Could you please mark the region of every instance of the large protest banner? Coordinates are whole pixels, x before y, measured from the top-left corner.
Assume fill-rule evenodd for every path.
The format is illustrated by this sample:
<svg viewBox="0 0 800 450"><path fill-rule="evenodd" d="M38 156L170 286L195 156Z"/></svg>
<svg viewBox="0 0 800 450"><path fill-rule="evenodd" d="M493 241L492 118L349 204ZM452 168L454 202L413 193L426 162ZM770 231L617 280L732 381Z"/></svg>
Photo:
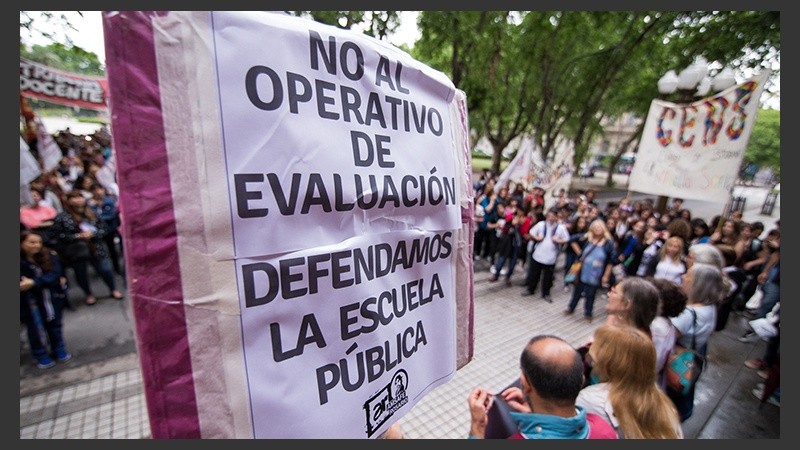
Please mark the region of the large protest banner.
<svg viewBox="0 0 800 450"><path fill-rule="evenodd" d="M707 201L726 202L738 176L739 168L758 110L760 97L770 73L765 71L748 80L710 97L687 104L678 104L654 99L649 110L636 159L630 175L629 190L652 194Z"/></svg>
<svg viewBox="0 0 800 450"><path fill-rule="evenodd" d="M403 51L369 36L278 13L260 12L115 12L103 13L115 154L125 229L127 275L153 438L374 438L399 419L429 391L447 381L472 358L472 197L466 99L443 74L419 63Z"/></svg>
<svg viewBox="0 0 800 450"><path fill-rule="evenodd" d="M20 58L20 92L23 96L51 102L64 105L97 110L107 110L107 98L108 84L106 79L68 72L53 68L43 64Z"/></svg>

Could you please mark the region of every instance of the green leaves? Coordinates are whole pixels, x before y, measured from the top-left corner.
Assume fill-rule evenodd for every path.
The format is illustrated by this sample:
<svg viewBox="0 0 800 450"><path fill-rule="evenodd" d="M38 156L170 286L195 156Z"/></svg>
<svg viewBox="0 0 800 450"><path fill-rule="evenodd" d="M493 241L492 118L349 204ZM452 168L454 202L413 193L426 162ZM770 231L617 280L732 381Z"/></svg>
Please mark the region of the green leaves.
<svg viewBox="0 0 800 450"><path fill-rule="evenodd" d="M51 67L75 73L98 76L105 76L105 70L97 55L73 44L69 33L78 31L64 12L56 12L48 11L36 12L20 11L20 35L26 34L30 37L37 35L53 42L47 45L34 45L29 48L20 39L20 57L44 64ZM77 15L84 16L81 12L77 11Z"/></svg>
<svg viewBox="0 0 800 450"><path fill-rule="evenodd" d="M422 11L418 21L421 37L414 47L413 56L449 75L458 88L466 91L471 125L477 136L486 136L494 147L493 172L499 173L501 154L514 138L532 132L544 159L561 139L571 140L575 145L575 164L580 163L595 140L602 137L601 119L619 117L626 112L645 118L651 101L658 96L656 82L667 69L683 69L697 56L705 56L717 71L725 66L746 67L770 66L776 74L775 62L779 63L780 39L779 13L766 11L523 11Z"/></svg>
<svg viewBox="0 0 800 450"><path fill-rule="evenodd" d="M753 163L760 167L771 167L775 173L780 177L780 111L769 109L760 109L756 118L745 152L743 164Z"/></svg>
<svg viewBox="0 0 800 450"><path fill-rule="evenodd" d="M105 76L105 70L95 53L87 51L77 46L69 46L59 43L53 43L46 46L35 45L29 50L20 45L20 57L47 65L51 67L69 72L97 76Z"/></svg>

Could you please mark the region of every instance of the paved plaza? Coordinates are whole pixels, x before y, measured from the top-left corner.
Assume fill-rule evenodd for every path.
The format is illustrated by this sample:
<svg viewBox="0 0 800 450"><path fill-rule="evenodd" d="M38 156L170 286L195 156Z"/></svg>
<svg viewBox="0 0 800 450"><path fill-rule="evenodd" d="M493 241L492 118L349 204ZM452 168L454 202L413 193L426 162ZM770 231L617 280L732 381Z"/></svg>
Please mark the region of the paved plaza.
<svg viewBox="0 0 800 450"><path fill-rule="evenodd" d="M150 429L133 334L128 300L102 299L92 307L81 305L65 314L65 335L75 357L73 361L46 371L37 370L31 362L21 333L20 384L20 439L130 439L151 438ZM560 336L575 346L583 344L605 320L606 298L599 293L595 304L594 321L586 324L580 314L562 315L570 294L563 290L563 255L557 265L556 281L552 291L553 303L544 302L539 291L533 296L521 296L524 271L517 269L509 287L501 281L489 283L489 263L483 260L474 261L475 327L474 358L447 383L436 388L416 404L399 422L407 438L442 439L466 439L469 428L467 397L472 388L479 385L497 391L514 381L519 374L519 354L532 335L546 333ZM780 438L780 407L757 401L750 392L761 379L743 364L744 360L762 357L766 342L741 343L738 339L747 324L743 317L731 315L726 329L711 336L709 347L709 363L698 385L694 416L683 424L686 438ZM758 215L760 204L755 196L745 210L744 221L762 220L769 231L780 214L779 208L770 216ZM620 191L607 191L598 197L602 204Z"/></svg>

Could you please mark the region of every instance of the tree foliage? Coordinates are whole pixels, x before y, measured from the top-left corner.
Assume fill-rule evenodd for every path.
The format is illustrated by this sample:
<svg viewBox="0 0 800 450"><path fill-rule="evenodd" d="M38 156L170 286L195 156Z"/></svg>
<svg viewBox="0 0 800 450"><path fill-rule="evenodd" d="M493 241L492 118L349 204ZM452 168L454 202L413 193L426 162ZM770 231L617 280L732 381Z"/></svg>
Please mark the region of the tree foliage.
<svg viewBox="0 0 800 450"><path fill-rule="evenodd" d="M748 141L743 160L743 166L752 163L760 167L768 167L772 169L774 173L780 176L780 111L769 109L761 109L759 111Z"/></svg>
<svg viewBox="0 0 800 450"><path fill-rule="evenodd" d="M526 55L528 49L520 41L525 35L517 24L522 17L507 11L426 11L421 13L418 22L422 36L413 48L417 55L434 67L448 74L456 86L466 92L471 126L478 136L486 136L493 146L492 169L496 174L499 170L501 152L511 141L528 129L535 113L534 98L526 94L533 82L535 60Z"/></svg>
<svg viewBox="0 0 800 450"><path fill-rule="evenodd" d="M585 157L590 145L603 131L602 120L615 118L628 111L644 119L651 100L658 96L656 82L666 70L686 67L698 55L715 63L712 75L726 65L742 68L766 67L780 57L779 12L583 11L423 11L418 21L421 37L414 47L414 56L449 75L456 86L466 92L471 126L478 136L486 136L493 145L493 171L499 172L501 153L514 138L531 132L544 160L559 142L569 141L574 145L576 166ZM636 143L631 140L614 150L619 155Z"/></svg>
<svg viewBox="0 0 800 450"><path fill-rule="evenodd" d="M54 42L58 41L63 36L68 45L73 45L68 33L56 33L47 31L51 29L66 31L78 31L63 12L43 11L36 12L26 11L20 11L20 34L27 34L28 37L41 37ZM83 15L80 11L76 12L81 16ZM50 26L42 26L43 23Z"/></svg>
<svg viewBox="0 0 800 450"><path fill-rule="evenodd" d="M69 47L60 43L53 43L46 46L34 45L29 49L25 48L21 43L20 48L20 57L27 59L58 69L74 73L96 76L105 76L105 71L104 67L100 62L96 54L85 50L80 47L74 46Z"/></svg>
<svg viewBox="0 0 800 450"><path fill-rule="evenodd" d="M294 16L311 18L315 21L338 27L344 29L352 29L357 26L366 34L379 39L385 39L396 30L400 23L398 11L285 11Z"/></svg>
<svg viewBox="0 0 800 450"><path fill-rule="evenodd" d="M70 31L76 32L78 31L63 12L42 11L38 12L20 11L20 57L34 61L60 70L87 75L104 76L106 71L95 53L87 51L73 43L70 37ZM41 37L53 42L47 45L35 45L29 46L23 43L22 34L26 34L29 38L35 36ZM46 31L50 29L58 30L54 32ZM41 26L46 23L50 26ZM76 12L82 16L81 11Z"/></svg>

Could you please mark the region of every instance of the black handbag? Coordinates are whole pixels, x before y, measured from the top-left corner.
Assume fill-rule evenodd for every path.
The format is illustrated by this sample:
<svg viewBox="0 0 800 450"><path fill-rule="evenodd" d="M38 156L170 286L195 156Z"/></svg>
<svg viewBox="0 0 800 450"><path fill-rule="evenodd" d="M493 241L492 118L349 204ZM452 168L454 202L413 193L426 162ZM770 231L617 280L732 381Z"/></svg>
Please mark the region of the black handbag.
<svg viewBox="0 0 800 450"><path fill-rule="evenodd" d="M91 253L90 244L86 241L82 239L77 239L62 246L60 253L65 262L70 263L88 260L91 258Z"/></svg>

